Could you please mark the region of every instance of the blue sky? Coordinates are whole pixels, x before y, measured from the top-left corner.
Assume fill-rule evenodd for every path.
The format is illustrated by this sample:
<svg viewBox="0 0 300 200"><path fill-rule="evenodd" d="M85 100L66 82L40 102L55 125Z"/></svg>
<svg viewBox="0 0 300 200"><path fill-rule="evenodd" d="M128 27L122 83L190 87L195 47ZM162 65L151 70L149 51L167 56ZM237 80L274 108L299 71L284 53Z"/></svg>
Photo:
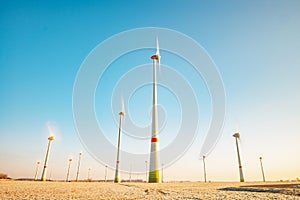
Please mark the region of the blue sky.
<svg viewBox="0 0 300 200"><path fill-rule="evenodd" d="M81 64L91 50L101 42L115 34L129 29L145 27L159 27L177 30L191 37L204 47L217 65L223 80L226 91L226 117L223 134L215 149L207 159L208 178L212 180L238 180L237 159L232 134L237 128L241 131L242 139L241 144L246 180L261 180L258 157L263 155L267 179L277 180L282 179L291 179L299 177L300 160L298 158L299 153L300 99L299 68L300 30L299 1L190 1L186 4L179 1L164 1L160 2L136 1L131 2L113 1L108 2L90 1L0 1L0 40L1 44L0 63L0 132L1 136L0 157L0 172L4 172L13 177L31 177L34 173L34 165L37 160L43 161L46 148L48 134L45 124L50 121L57 125L58 139L54 141L51 157L54 178L65 179L68 156L77 158L77 154L81 149L84 153L82 169L86 171L90 166L95 179L103 178L104 168L89 156L80 142L73 122L72 105L72 93L76 76ZM167 180L202 180L202 166L198 158L205 131L210 119L210 111L207 104L209 97L202 80L189 78L192 83L200 82L200 86L192 84L195 90L204 88L204 98L199 95L200 107L204 109L204 122L200 129L199 135L194 144L184 157L164 172ZM112 132L117 131L116 123L106 125ZM148 116L141 119L140 124L147 123ZM192 76L192 71L182 71L188 76ZM187 162L190 170L185 170ZM24 166L22 171L17 166ZM220 170L217 166L225 166ZM112 169L109 174L113 177Z"/></svg>

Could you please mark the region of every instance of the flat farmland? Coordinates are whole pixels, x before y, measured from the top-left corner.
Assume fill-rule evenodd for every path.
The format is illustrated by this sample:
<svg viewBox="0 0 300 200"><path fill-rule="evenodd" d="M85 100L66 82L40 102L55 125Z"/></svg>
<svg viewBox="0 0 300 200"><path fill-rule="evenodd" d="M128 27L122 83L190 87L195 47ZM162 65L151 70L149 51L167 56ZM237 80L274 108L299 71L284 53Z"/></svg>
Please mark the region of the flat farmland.
<svg viewBox="0 0 300 200"><path fill-rule="evenodd" d="M266 183L245 183L221 182L211 183L189 182L179 182L155 184L141 183L126 183L116 184L109 182L58 182L52 181L48 182L30 181L13 181L0 181L0 199L292 199L290 200L300 199L299 188L299 183Z"/></svg>

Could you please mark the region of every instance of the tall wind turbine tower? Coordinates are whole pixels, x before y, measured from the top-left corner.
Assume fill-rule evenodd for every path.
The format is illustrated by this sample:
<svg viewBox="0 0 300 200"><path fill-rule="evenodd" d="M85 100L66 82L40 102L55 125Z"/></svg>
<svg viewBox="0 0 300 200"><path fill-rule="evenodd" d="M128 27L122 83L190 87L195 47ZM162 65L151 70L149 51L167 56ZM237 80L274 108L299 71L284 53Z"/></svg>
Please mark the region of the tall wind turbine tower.
<svg viewBox="0 0 300 200"><path fill-rule="evenodd" d="M69 182L70 169L72 161L72 158L69 158L68 168L67 173L66 183L67 182Z"/></svg>
<svg viewBox="0 0 300 200"><path fill-rule="evenodd" d="M239 149L238 142L239 137L240 139L240 133L236 133L232 136L235 137L237 152L238 158L239 170L240 178L240 182L244 182L244 178L243 174L241 161Z"/></svg>
<svg viewBox="0 0 300 200"><path fill-rule="evenodd" d="M150 57L153 61L153 98L152 119L152 127L151 148L150 160L149 179L148 183L160 183L161 181L161 177L159 167L159 157L158 153L159 149L159 142L157 124L158 121L157 116L157 96L156 75L156 66L157 64L159 68L160 66L160 59L161 57L159 51L159 47L158 38L156 38L156 54Z"/></svg>
<svg viewBox="0 0 300 200"><path fill-rule="evenodd" d="M81 160L82 156L82 152L79 152L78 164L77 168L76 181L77 182L79 178L80 168Z"/></svg>
<svg viewBox="0 0 300 200"><path fill-rule="evenodd" d="M46 177L48 164L48 161L51 147L51 143L55 138L54 136L50 136L48 139L49 143L48 141L47 153L46 151L46 157L45 159L43 171L41 181L46 181Z"/></svg>
<svg viewBox="0 0 300 200"><path fill-rule="evenodd" d="M116 162L116 166L115 177L114 181L115 183L119 183L121 182L119 169L120 161L120 144L121 140L122 126L122 116L126 115L125 114L124 110L119 113L120 117L119 126L118 143L117 158Z"/></svg>

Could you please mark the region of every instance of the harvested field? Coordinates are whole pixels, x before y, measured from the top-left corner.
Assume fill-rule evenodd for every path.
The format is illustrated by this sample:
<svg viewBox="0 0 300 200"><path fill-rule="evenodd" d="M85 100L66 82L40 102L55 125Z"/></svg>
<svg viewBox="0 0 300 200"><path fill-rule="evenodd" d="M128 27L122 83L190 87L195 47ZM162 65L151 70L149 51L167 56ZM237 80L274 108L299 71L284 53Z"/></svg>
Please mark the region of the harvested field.
<svg viewBox="0 0 300 200"><path fill-rule="evenodd" d="M17 181L0 181L0 199L288 199L292 200L296 199L300 199L300 197L292 193L276 192L270 192L268 188L281 188L282 191L287 190L300 190L295 187L300 183L285 185L272 183L272 186L266 186L269 184L245 183L223 183L219 182L215 183L179 182L171 183L151 184L145 183L123 183L119 184L98 182L51 182ZM255 189L263 189L260 191L255 191ZM250 189L254 187L254 191Z"/></svg>

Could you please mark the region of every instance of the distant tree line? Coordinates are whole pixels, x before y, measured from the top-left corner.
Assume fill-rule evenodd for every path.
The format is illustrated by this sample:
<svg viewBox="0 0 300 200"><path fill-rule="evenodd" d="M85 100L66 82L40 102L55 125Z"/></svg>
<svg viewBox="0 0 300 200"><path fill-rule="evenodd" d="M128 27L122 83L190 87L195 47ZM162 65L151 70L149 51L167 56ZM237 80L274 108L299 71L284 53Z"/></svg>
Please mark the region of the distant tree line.
<svg viewBox="0 0 300 200"><path fill-rule="evenodd" d="M1 173L0 174L0 179L8 179L9 178L7 174Z"/></svg>

